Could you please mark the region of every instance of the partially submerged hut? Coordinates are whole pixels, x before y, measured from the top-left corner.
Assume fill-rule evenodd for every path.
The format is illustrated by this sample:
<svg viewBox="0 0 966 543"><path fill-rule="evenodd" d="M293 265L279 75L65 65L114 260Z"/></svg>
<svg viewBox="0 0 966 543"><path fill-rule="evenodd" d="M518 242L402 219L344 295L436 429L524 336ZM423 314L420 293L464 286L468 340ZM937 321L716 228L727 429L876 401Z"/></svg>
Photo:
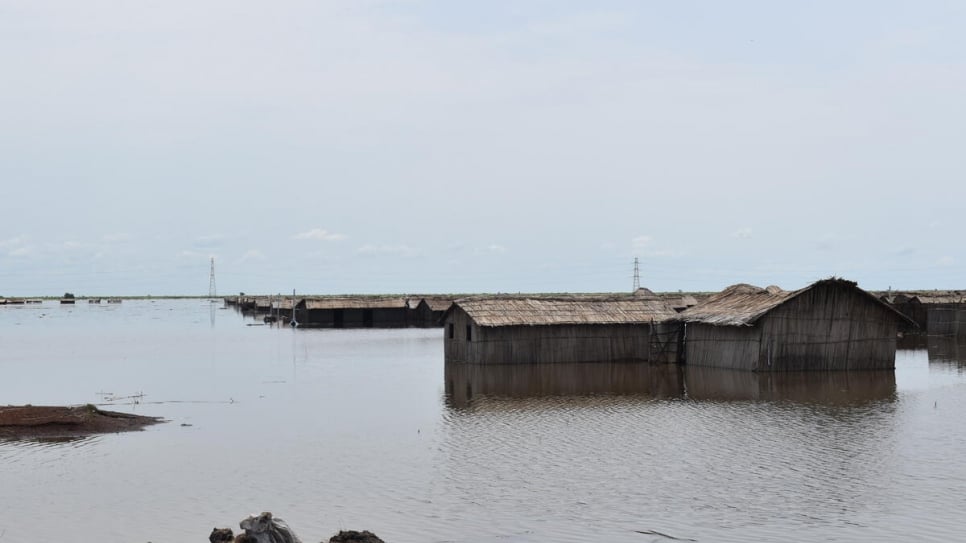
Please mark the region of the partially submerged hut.
<svg viewBox="0 0 966 543"><path fill-rule="evenodd" d="M685 323L685 364L690 365L761 371L890 369L894 367L898 323L909 319L889 305L859 288L854 282L834 278L820 281L797 291L785 291L777 287L761 288L745 284L734 285L680 314L679 318Z"/></svg>
<svg viewBox="0 0 966 543"><path fill-rule="evenodd" d="M700 303L699 297L693 294L687 293L666 293L662 295L667 302L674 311L680 313Z"/></svg>
<svg viewBox="0 0 966 543"><path fill-rule="evenodd" d="M638 361L672 361L676 358L677 340L676 325L664 322L676 314L664 300L652 294L603 298L575 297L484 297L456 300L444 315L445 361L488 364Z"/></svg>
<svg viewBox="0 0 966 543"><path fill-rule="evenodd" d="M427 328L440 326L438 316L434 312L427 299L420 297L412 297L407 300L407 305L409 309L408 320L408 326L412 327Z"/></svg>
<svg viewBox="0 0 966 543"><path fill-rule="evenodd" d="M454 299L453 297L444 297L428 296L423 298L431 312L431 318L434 326L441 326L443 317L447 310L452 306Z"/></svg>
<svg viewBox="0 0 966 543"><path fill-rule="evenodd" d="M280 297L272 301L272 306L268 316L265 319L279 322L288 323L292 321L294 314L294 309L301 300L291 297Z"/></svg>
<svg viewBox="0 0 966 543"><path fill-rule="evenodd" d="M900 326L900 332L915 332L938 336L957 337L966 337L966 292L953 290L933 290L931 291L905 291L884 293L879 297L915 322L917 326L911 328Z"/></svg>
<svg viewBox="0 0 966 543"><path fill-rule="evenodd" d="M342 297L307 298L296 304L296 319L300 326L328 328L399 328L411 326L411 310L408 299L403 297L363 296Z"/></svg>
<svg viewBox="0 0 966 543"><path fill-rule="evenodd" d="M254 299L253 309L257 313L270 313L272 308L273 301L273 297L258 297Z"/></svg>

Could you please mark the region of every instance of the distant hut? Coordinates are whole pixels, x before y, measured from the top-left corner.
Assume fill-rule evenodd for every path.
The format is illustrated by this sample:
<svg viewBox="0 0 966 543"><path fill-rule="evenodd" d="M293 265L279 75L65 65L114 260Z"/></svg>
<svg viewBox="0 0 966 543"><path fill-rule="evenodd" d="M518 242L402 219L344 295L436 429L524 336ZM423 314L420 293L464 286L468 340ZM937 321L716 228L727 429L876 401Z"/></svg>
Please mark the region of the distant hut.
<svg viewBox="0 0 966 543"><path fill-rule="evenodd" d="M929 335L953 337L966 337L966 294L960 291L907 291L883 295L881 299L888 302L899 311L914 321L918 327L910 330L900 325L900 331L925 333Z"/></svg>
<svg viewBox="0 0 966 543"><path fill-rule="evenodd" d="M291 297L280 297L274 299L272 302L272 307L267 318L268 320L286 323L291 322L294 314L293 309L302 300Z"/></svg>
<svg viewBox="0 0 966 543"><path fill-rule="evenodd" d="M447 310L452 306L454 299L453 297L425 297L424 299L430 309L432 314L431 318L435 326L442 326L442 319Z"/></svg>
<svg viewBox="0 0 966 543"><path fill-rule="evenodd" d="M914 299L926 310L926 324L925 328L928 335L950 337L966 337L966 297L958 291L939 292L918 294Z"/></svg>
<svg viewBox="0 0 966 543"><path fill-rule="evenodd" d="M897 310L902 313L915 323L915 326L907 323L900 323L899 327L899 331L905 333L926 333L927 329L927 309L914 294L902 292L890 293L880 296L881 300L891 305Z"/></svg>
<svg viewBox="0 0 966 543"><path fill-rule="evenodd" d="M408 322L408 326L413 327L428 328L441 326L438 316L431 306L427 298L419 297L415 297L407 299L407 305L409 309Z"/></svg>
<svg viewBox="0 0 966 543"><path fill-rule="evenodd" d="M652 296L625 296L605 298L577 297L489 297L469 298L455 301L444 316L445 361L490 364L639 361L673 361L676 357L677 337L675 324L663 324L676 313L660 297Z"/></svg>
<svg viewBox="0 0 966 543"><path fill-rule="evenodd" d="M734 285L678 316L685 322L685 364L693 366L704 366L757 371L890 369L894 367L898 321L909 320L889 305L857 287L854 282L833 278L820 281L797 291L784 291L777 287L761 288L744 284Z"/></svg>
<svg viewBox="0 0 966 543"><path fill-rule="evenodd" d="M308 298L296 304L296 318L300 326L327 328L400 328L410 326L410 306L406 297L358 296L340 297Z"/></svg>
<svg viewBox="0 0 966 543"><path fill-rule="evenodd" d="M257 313L271 313L273 299L269 297L258 297L254 299L253 309Z"/></svg>
<svg viewBox="0 0 966 543"><path fill-rule="evenodd" d="M698 298L692 294L679 293L675 294L671 293L672 294L664 294L664 297L668 304L675 312L680 313L698 304L699 302Z"/></svg>

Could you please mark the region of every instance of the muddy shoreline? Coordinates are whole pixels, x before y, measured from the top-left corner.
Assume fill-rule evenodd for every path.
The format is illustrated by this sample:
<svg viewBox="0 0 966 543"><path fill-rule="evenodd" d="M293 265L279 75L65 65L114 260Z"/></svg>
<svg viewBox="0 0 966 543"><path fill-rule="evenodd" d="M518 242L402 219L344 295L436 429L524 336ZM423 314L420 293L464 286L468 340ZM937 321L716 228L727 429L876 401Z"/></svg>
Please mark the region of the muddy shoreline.
<svg viewBox="0 0 966 543"><path fill-rule="evenodd" d="M0 406L0 439L46 438L87 436L97 434L139 431L150 425L166 422L164 418L101 410L91 404L74 406Z"/></svg>

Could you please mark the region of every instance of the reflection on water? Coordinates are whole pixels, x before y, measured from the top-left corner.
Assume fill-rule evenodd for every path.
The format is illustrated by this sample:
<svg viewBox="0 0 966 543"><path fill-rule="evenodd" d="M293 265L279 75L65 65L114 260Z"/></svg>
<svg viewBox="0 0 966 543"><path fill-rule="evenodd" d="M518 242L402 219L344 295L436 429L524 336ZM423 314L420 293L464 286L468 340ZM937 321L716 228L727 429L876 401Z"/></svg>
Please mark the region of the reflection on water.
<svg viewBox="0 0 966 543"><path fill-rule="evenodd" d="M41 436L39 437L15 437L0 439L0 442L12 445L19 445L29 447L33 446L48 447L77 447L86 445L97 440L97 436Z"/></svg>
<svg viewBox="0 0 966 543"><path fill-rule="evenodd" d="M784 401L832 405L851 405L884 400L891 401L896 399L895 371L823 372L766 372L760 373L733 371L714 368L687 367L684 372L688 397L695 400L735 400Z"/></svg>
<svg viewBox="0 0 966 543"><path fill-rule="evenodd" d="M896 384L894 371L760 373L713 368L627 363L591 363L516 365L488 365L447 363L443 366L447 406L455 408L467 407L480 398L541 398L551 396L594 396L607 395L657 399L781 401L835 405L849 405L875 401L892 401L896 399Z"/></svg>
<svg viewBox="0 0 966 543"><path fill-rule="evenodd" d="M848 374L770 374L646 364L587 364L531 366L446 364L445 371L447 411L438 461L451 485L443 511L467 521L475 533L492 533L486 522L478 522L474 510L509 526L505 536L512 540L559 541L591 541L606 533L609 541L666 540L660 536L641 538L641 532L660 532L677 538L704 541L812 541L833 537L850 526L866 528L891 508L882 486L896 467L895 377L893 372L860 372ZM533 525L519 520L530 515L540 516L539 537L528 531ZM870 532L866 541L882 537Z"/></svg>
<svg viewBox="0 0 966 543"><path fill-rule="evenodd" d="M930 362L938 362L951 364L961 368L966 367L966 338L955 338L929 337L927 347Z"/></svg>
<svg viewBox="0 0 966 543"><path fill-rule="evenodd" d="M524 398L551 396L579 396L602 395L639 396L650 398L679 398L683 396L684 390L680 368L673 365L654 365L635 363L512 364L491 365L448 363L443 365L447 404L452 407L465 407L477 396Z"/></svg>

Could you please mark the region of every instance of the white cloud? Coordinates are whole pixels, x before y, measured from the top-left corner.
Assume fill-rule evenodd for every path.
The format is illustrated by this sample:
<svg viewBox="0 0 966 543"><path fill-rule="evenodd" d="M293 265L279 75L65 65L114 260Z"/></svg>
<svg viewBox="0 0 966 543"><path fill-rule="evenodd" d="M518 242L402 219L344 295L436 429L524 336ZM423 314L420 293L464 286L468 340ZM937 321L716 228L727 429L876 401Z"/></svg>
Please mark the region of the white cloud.
<svg viewBox="0 0 966 543"><path fill-rule="evenodd" d="M507 252L507 248L502 245L493 243L485 246L474 247L472 251L473 255L483 255L504 254Z"/></svg>
<svg viewBox="0 0 966 543"><path fill-rule="evenodd" d="M14 247L18 247L24 244L25 242L24 238L20 237L16 237L5 240L0 240L0 249L5 249Z"/></svg>
<svg viewBox="0 0 966 543"><path fill-rule="evenodd" d="M636 237L631 240L632 247L635 249L640 249L645 247L651 244L653 240L652 236L646 235L641 235Z"/></svg>
<svg viewBox="0 0 966 543"><path fill-rule="evenodd" d="M12 250L8 253L9 256L18 257L28 256L33 253L33 248L25 246L23 247L19 247Z"/></svg>
<svg viewBox="0 0 966 543"><path fill-rule="evenodd" d="M954 264L955 263L955 259L953 257L949 256L944 256L940 258L939 258L937 262L938 265L943 266L950 266Z"/></svg>
<svg viewBox="0 0 966 543"><path fill-rule="evenodd" d="M632 249L632 256L637 256L649 258L674 258L679 257L685 254L682 250L672 250L666 249L654 244L654 237L647 235L641 235L631 239Z"/></svg>
<svg viewBox="0 0 966 543"><path fill-rule="evenodd" d="M752 237L753 230L749 227L743 227L732 233L732 237L740 239L748 239Z"/></svg>
<svg viewBox="0 0 966 543"><path fill-rule="evenodd" d="M119 243L133 240L133 235L126 233L113 233L111 234L107 234L102 237L103 241L107 243Z"/></svg>
<svg viewBox="0 0 966 543"><path fill-rule="evenodd" d="M304 232L299 233L293 236L293 239L315 240L324 241L338 241L343 239L347 236L337 233L333 233L323 229L315 228Z"/></svg>

